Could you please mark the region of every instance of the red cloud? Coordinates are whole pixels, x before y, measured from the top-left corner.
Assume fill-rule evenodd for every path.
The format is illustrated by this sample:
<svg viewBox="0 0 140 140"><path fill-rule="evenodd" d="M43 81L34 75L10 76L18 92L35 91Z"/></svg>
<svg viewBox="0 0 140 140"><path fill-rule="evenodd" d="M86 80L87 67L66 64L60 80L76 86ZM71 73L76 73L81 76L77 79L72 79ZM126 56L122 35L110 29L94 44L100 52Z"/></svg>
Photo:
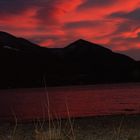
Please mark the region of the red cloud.
<svg viewBox="0 0 140 140"><path fill-rule="evenodd" d="M22 0L18 2L20 9L16 3L17 0L14 0L12 3L8 0L7 1L3 4L8 4L8 1L11 6L8 12L8 8L8 7L1 4L0 9L1 7L0 13L1 18L0 21L0 29L5 31L10 32L18 36L22 36L33 41L38 43L41 45L51 47L63 47L71 42L80 38L86 39L90 41L108 46L112 46L112 49L119 50L126 50L132 48L138 48L139 44L138 40L140 29L139 22L138 18L133 18L133 13L139 12L140 4L140 0L134 0L136 1L128 0L123 1L121 0L107 0L104 3L103 0L72 0L68 1L64 0L53 0L45 1L35 0L34 2L24 1ZM116 13L124 13L121 17L117 16L111 17ZM123 17L127 14L127 18ZM2 6L7 9L2 9ZM128 15L131 14L131 16Z"/></svg>

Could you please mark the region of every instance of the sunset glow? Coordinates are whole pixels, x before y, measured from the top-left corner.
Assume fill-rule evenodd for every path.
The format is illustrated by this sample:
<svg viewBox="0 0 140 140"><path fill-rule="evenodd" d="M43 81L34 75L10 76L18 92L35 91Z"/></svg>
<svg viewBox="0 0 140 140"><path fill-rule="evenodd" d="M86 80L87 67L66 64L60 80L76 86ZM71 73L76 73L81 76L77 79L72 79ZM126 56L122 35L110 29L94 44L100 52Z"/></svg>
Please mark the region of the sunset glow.
<svg viewBox="0 0 140 140"><path fill-rule="evenodd" d="M0 0L0 30L8 32L17 36L24 37L35 43L39 44L46 47L64 47L70 43L80 38L85 39L92 42L98 43L114 50L121 51L125 51L139 49L140 45L139 41L140 33L140 0L134 0L136 1L128 0L123 1L121 0L70 0L71 1L63 0L35 0L31 1L19 0L5 0L7 1Z"/></svg>

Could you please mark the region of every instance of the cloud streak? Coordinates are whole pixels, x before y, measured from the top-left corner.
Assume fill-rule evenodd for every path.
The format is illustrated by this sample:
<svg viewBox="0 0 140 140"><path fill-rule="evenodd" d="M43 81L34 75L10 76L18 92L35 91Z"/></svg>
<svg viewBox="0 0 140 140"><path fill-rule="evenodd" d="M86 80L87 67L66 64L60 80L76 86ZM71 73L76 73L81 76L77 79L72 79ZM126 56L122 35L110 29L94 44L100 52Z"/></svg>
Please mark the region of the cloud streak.
<svg viewBox="0 0 140 140"><path fill-rule="evenodd" d="M67 1L65 0L36 0L32 1L18 0L0 0L0 30L9 32L18 36L22 36L34 42L44 46L51 47L63 47L71 42L81 38L97 43L102 44L114 50L121 51L127 51L140 48L139 37L140 39L140 28L139 24L140 20L140 0L134 0L136 1L129 0L125 0L125 2L121 0L74 0Z"/></svg>
<svg viewBox="0 0 140 140"><path fill-rule="evenodd" d="M122 18L130 20L140 20L140 8L136 9L130 12L117 12L110 15L111 18Z"/></svg>

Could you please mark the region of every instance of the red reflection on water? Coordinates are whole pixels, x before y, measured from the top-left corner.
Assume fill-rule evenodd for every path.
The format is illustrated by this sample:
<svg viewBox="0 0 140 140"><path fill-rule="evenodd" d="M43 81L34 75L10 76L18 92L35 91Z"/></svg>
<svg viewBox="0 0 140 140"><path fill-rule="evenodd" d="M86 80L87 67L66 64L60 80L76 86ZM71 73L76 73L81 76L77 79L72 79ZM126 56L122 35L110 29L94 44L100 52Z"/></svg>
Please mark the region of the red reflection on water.
<svg viewBox="0 0 140 140"><path fill-rule="evenodd" d="M116 114L127 114L140 113L140 84L125 84L117 85L113 85L109 85L87 86L80 86L66 87L48 88L47 90L43 89L25 89L3 90L0 91L0 120L5 120L14 118L15 114L18 119L25 120L31 120L35 119L48 118L48 112L52 118L67 118L69 113L71 117L79 117L90 116Z"/></svg>

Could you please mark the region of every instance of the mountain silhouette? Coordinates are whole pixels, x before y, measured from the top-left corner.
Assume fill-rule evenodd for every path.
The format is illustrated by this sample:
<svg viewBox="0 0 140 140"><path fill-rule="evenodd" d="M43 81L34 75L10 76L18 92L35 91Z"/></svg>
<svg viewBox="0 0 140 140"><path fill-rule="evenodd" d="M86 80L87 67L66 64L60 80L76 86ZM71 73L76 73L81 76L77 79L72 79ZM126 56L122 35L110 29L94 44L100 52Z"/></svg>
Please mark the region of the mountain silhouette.
<svg viewBox="0 0 140 140"><path fill-rule="evenodd" d="M80 39L63 48L55 48L51 49L42 47L31 42L25 39L16 37L8 33L4 32L0 32L0 63L1 67L0 72L0 88L12 88L35 87L43 87L45 82L49 86L83 84L111 83L120 82L127 82L140 81L140 63L125 55L120 54L112 51L100 45L92 43L82 39Z"/></svg>

